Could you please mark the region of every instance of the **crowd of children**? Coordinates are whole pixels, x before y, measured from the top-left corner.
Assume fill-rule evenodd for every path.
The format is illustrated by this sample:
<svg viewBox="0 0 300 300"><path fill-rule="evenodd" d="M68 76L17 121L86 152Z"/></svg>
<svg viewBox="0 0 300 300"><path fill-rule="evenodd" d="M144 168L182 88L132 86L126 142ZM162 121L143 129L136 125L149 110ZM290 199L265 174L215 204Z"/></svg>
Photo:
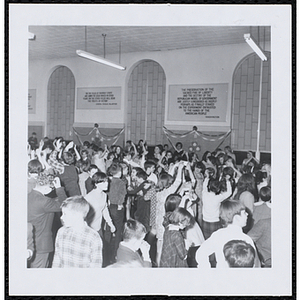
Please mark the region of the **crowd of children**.
<svg viewBox="0 0 300 300"><path fill-rule="evenodd" d="M200 159L196 154L184 151L182 143L178 142L171 150L168 145L156 145L152 151L142 139L136 144L128 140L124 148L116 145L101 147L86 141L81 145L66 141L60 137L51 140L44 138L38 143L34 134L28 142L28 249L27 264L29 268L64 267L199 267L271 267L271 163L260 163L250 151L240 166L236 166L236 157L231 148L217 149L213 152L206 151Z"/></svg>

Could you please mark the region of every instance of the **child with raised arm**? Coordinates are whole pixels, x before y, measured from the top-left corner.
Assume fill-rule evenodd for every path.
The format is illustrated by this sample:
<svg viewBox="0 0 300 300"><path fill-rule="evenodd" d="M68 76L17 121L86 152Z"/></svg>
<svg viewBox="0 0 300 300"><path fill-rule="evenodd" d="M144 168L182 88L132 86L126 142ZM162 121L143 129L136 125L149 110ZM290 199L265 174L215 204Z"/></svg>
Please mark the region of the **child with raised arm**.
<svg viewBox="0 0 300 300"><path fill-rule="evenodd" d="M105 161L108 154L108 151L106 143L105 145L105 149L104 149L97 147L95 152L92 158L91 163L97 166L100 172L105 173L106 173L106 166Z"/></svg>
<svg viewBox="0 0 300 300"><path fill-rule="evenodd" d="M170 169L171 174L161 174L158 180L157 189L157 199L156 210L155 221L156 219L155 226L153 232L155 232L157 237L157 265L159 265L161 255L163 240L164 228L163 224L163 220L165 213L165 202L168 195L175 193L180 186L182 182L182 171L184 166L184 162L179 162ZM174 181L173 173L174 175L175 167L177 167L177 174Z"/></svg>
<svg viewBox="0 0 300 300"><path fill-rule="evenodd" d="M203 185L202 199L203 205L203 214L202 229L205 239L208 239L212 233L222 227L220 222L219 215L219 210L221 202L225 200L230 196L232 192L232 188L229 181L229 177L227 174L226 179L226 191L221 192L221 184L218 179L210 178L208 171L206 169L205 174L205 179Z"/></svg>
<svg viewBox="0 0 300 300"><path fill-rule="evenodd" d="M62 201L66 199L66 195L63 188L61 187L59 178L55 178L53 182L55 189L56 187L57 198L50 198L44 195L51 193L51 185L50 180L47 174L43 172L41 172L36 179L36 185L28 195L28 215L27 222L31 223L35 229L35 235L34 233L36 252L31 263L31 268L46 268L49 264L49 255L53 250L52 226L55 212L60 212L62 208L60 208Z"/></svg>
<svg viewBox="0 0 300 300"><path fill-rule="evenodd" d="M61 218L63 225L58 231L55 243L55 253L52 267L55 268L89 268L102 267L102 242L100 236L94 229L90 228L84 220L89 210L89 203L81 196L74 196L65 200L62 204L62 216Z"/></svg>

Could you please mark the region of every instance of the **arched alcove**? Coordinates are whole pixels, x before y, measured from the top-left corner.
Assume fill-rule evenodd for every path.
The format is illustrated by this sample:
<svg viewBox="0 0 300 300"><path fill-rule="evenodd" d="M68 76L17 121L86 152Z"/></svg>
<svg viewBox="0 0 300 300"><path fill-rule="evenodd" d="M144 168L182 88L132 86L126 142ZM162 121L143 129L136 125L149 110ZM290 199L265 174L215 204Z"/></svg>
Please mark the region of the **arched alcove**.
<svg viewBox="0 0 300 300"><path fill-rule="evenodd" d="M70 69L64 66L58 66L52 73L48 81L47 94L47 136L50 138L61 136L66 139L70 139L72 132L72 128L74 121L75 99L75 79L73 74Z"/></svg>
<svg viewBox="0 0 300 300"><path fill-rule="evenodd" d="M147 140L148 145L153 145L165 143L165 137L162 130L162 127L164 123L165 105L166 77L163 69L158 63L152 60L145 60L138 63L133 69L129 77L127 93L128 97L127 110L127 120L126 137L134 142L138 142L140 139Z"/></svg>
<svg viewBox="0 0 300 300"><path fill-rule="evenodd" d="M232 111L232 125L231 144L233 149L244 150L251 150L255 151L257 146L258 115L259 111L260 74L261 70L261 60L254 52L241 60L237 66L233 74ZM259 150L268 152L271 151L271 52L265 52L268 59L263 62L261 106L261 117Z"/></svg>

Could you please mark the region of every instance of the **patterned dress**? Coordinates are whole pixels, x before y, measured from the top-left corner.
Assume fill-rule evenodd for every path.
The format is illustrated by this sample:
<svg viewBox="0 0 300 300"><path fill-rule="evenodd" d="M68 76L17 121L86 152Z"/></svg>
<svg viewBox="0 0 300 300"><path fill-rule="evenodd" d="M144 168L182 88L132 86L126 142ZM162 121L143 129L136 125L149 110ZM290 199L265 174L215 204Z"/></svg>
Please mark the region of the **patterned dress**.
<svg viewBox="0 0 300 300"><path fill-rule="evenodd" d="M188 267L186 259L187 257L187 251L185 248L185 244L183 236L181 232L182 231L174 230L169 230L169 226L165 229L164 235L162 253L160 263L160 267L178 268L187 267Z"/></svg>

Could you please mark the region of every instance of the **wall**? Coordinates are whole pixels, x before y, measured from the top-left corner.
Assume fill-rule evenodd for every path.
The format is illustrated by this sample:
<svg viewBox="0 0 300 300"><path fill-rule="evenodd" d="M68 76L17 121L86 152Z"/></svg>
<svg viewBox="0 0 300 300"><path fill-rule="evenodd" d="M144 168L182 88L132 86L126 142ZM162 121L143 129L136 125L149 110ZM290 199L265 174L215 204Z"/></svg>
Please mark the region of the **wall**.
<svg viewBox="0 0 300 300"><path fill-rule="evenodd" d="M232 118L232 147L236 149L256 151L257 147L258 131L259 98L260 90L261 59L257 55L253 54L245 58L239 65L235 71L234 77L233 90L234 96ZM263 62L261 96L260 128L259 149L261 151L271 151L271 58L270 53L266 53L268 60Z"/></svg>
<svg viewBox="0 0 300 300"><path fill-rule="evenodd" d="M127 100L127 85L131 72L137 63L142 60L149 59L153 60L160 64L164 71L166 76L166 108L168 107L169 85L178 84L196 84L229 83L228 97L227 116L226 124L222 124L222 126L212 123L208 126L204 124L195 124L187 122L167 121L167 111L165 111L165 125L168 129L173 130L190 131L193 125L197 125L199 131L225 132L230 129L230 123L232 78L234 70L241 59L253 51L246 43L234 45L207 47L179 50L122 54L122 59L121 64L127 66L126 71L121 71L84 59L78 57L74 58L57 60L33 61L29 61L29 89L37 89L37 101L36 114L31 114L28 116L30 125L45 122L46 117L47 86L49 77L55 68L60 65L64 65L72 71L75 78L76 88L81 87L101 87L120 86L122 90L121 110L79 110L75 108L75 126L90 127L95 123L104 124L108 128L124 128ZM107 55L107 58L114 61L118 61L118 55Z"/></svg>

